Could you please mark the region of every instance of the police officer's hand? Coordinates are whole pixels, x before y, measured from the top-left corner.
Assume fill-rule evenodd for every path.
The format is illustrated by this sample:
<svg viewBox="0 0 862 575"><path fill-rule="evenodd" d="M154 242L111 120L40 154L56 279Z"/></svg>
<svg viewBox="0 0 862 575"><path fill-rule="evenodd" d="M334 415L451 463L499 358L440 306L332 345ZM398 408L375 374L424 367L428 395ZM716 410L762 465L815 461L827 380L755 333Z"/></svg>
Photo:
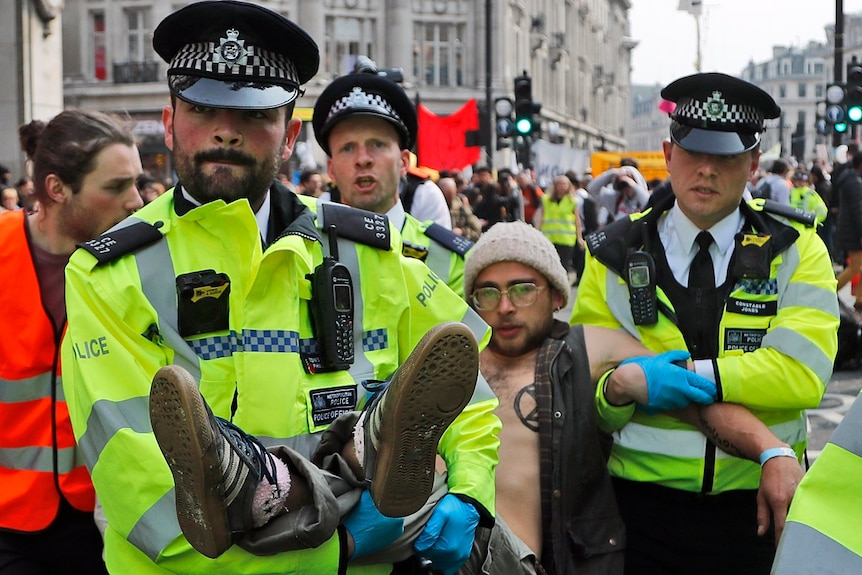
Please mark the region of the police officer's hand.
<svg viewBox="0 0 862 575"><path fill-rule="evenodd" d="M674 350L655 356L634 357L620 362L620 367L634 363L642 370L646 380L646 404L642 398L635 397L647 414L654 414L660 411L682 408L694 403L707 405L715 402L717 395L716 384L674 363L687 360L691 355L685 350Z"/></svg>
<svg viewBox="0 0 862 575"><path fill-rule="evenodd" d="M403 518L393 518L382 515L376 507L372 499L369 491L365 490L356 506L345 517L342 522L352 541L348 541L349 558L353 559L371 554L381 550L393 543L403 533Z"/></svg>
<svg viewBox="0 0 862 575"><path fill-rule="evenodd" d="M757 495L757 534L761 536L765 535L770 525L770 516L774 522L774 539L776 547L782 532L793 495L804 474L804 470L796 459L789 457L774 457L763 464L759 489Z"/></svg>
<svg viewBox="0 0 862 575"><path fill-rule="evenodd" d="M437 504L426 526L414 543L414 549L418 555L431 560L435 571L439 571L446 575L454 575L470 556L476 529L479 521L479 514L473 505L466 503L451 493L444 496Z"/></svg>

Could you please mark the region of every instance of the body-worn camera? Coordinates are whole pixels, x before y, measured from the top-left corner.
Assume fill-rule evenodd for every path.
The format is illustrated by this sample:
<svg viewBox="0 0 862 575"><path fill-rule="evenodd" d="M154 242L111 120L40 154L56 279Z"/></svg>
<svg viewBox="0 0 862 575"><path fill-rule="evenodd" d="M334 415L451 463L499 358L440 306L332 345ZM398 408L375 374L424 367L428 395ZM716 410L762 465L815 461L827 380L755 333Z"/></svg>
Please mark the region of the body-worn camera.
<svg viewBox="0 0 862 575"><path fill-rule="evenodd" d="M217 273L211 269L182 274L176 278L176 283L178 298L178 329L181 336L185 338L199 334L225 331L229 329L229 307L230 281L227 275L223 273Z"/></svg>

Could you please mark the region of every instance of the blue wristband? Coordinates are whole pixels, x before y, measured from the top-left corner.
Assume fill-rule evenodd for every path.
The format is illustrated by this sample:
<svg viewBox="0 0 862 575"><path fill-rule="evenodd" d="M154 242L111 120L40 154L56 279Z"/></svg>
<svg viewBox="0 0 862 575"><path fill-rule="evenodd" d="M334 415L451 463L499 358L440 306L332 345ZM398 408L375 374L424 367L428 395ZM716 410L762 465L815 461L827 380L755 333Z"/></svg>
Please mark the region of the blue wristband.
<svg viewBox="0 0 862 575"><path fill-rule="evenodd" d="M765 449L760 455L760 463L762 467L768 460L777 457L792 457L798 461L797 453L791 447L774 447L776 448Z"/></svg>

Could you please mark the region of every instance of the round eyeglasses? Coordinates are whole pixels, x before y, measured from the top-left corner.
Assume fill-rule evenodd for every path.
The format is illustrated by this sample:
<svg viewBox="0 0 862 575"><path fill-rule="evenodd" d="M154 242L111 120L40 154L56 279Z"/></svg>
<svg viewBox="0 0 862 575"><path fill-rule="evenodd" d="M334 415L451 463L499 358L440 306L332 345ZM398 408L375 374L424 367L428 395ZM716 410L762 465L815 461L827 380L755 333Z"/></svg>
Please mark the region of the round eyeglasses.
<svg viewBox="0 0 862 575"><path fill-rule="evenodd" d="M505 294L514 307L526 307L534 304L537 300L540 291L548 286L538 286L532 282L525 282L511 285L506 290L501 290L496 287L491 286L483 287L474 290L470 297L475 309L483 311L490 311L496 309Z"/></svg>

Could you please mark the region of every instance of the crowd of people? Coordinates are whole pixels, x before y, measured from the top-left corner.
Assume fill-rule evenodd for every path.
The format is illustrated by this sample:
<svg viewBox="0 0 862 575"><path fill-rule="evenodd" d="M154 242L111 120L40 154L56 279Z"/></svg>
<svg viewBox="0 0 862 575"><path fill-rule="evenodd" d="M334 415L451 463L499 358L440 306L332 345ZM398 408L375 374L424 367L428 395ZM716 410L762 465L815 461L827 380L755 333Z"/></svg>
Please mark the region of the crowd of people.
<svg viewBox="0 0 862 575"><path fill-rule="evenodd" d="M0 227L0 283L10 303L0 355L0 407L7 416L0 437L0 573L321 573L559 575L681 574L855 572L862 558L853 520L830 522L851 486L840 470L862 467L858 436L842 431L810 471L805 471L806 409L818 407L832 373L839 319L837 291L862 269L862 153L831 169L776 160L761 174L760 134L781 111L766 91L722 73L700 73L671 82L661 96L675 105L663 150L670 177L648 184L630 158L596 177L560 173L542 189L529 172L484 167L434 174L416 167L410 152L419 131L415 108L402 86L377 73L372 62L329 83L315 103L311 125L327 166L302 169L296 183L279 172L296 147L302 122L292 114L303 85L318 73L318 44L296 23L268 9L238 0L203 0L169 14L153 32L154 50L167 62L170 97L162 118L178 181L166 184L144 173L132 135L119 117L73 109L19 128L30 174L4 193ZM574 296L569 322L558 317Z"/></svg>

